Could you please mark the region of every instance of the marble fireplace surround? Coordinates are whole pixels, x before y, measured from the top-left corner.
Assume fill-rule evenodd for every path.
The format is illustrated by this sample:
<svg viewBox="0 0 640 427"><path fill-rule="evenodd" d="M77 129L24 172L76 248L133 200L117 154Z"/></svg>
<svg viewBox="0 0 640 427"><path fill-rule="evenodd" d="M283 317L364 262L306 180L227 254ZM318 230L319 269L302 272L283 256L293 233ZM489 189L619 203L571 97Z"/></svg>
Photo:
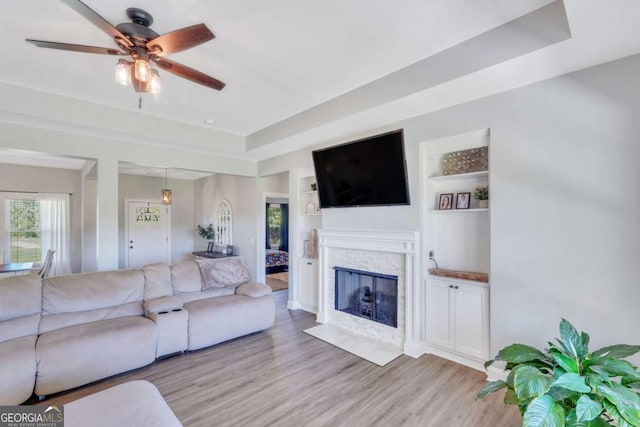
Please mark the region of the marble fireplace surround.
<svg viewBox="0 0 640 427"><path fill-rule="evenodd" d="M418 265L416 261L418 254L418 233L414 231L362 231L322 229L318 231L319 245L319 293L317 322L342 328L365 338L391 346L412 357L419 357L423 352L421 318L424 314L420 304L422 292L419 286ZM398 276L398 327L394 328L363 318L350 315L334 309L334 293L335 279L334 268L341 267Z"/></svg>

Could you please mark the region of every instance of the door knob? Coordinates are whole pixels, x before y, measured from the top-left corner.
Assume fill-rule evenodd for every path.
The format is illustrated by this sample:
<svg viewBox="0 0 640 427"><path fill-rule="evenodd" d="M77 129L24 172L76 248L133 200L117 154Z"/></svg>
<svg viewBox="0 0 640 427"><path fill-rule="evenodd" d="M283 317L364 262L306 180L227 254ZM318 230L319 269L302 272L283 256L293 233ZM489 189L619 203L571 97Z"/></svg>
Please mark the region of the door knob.
<svg viewBox="0 0 640 427"><path fill-rule="evenodd" d="M128 247L131 249L133 249L133 246Z"/></svg>

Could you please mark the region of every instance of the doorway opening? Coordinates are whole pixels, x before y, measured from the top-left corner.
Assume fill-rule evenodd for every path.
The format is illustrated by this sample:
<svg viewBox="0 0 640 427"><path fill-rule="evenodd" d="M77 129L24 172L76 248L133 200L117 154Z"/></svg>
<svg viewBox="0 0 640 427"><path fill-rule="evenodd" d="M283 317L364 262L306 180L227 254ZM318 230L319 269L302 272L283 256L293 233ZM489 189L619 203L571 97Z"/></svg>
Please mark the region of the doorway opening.
<svg viewBox="0 0 640 427"><path fill-rule="evenodd" d="M289 244L288 240L289 228L289 209L288 200L284 199L272 199L268 198L266 203L265 240L265 281L271 287L273 291L288 289Z"/></svg>

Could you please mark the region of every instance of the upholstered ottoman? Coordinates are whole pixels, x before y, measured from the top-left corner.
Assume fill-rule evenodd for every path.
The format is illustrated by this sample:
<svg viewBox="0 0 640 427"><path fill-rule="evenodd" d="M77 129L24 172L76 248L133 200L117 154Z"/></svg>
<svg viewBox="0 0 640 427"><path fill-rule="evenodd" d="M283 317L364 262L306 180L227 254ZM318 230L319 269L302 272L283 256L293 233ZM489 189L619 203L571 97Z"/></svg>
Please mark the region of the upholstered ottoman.
<svg viewBox="0 0 640 427"><path fill-rule="evenodd" d="M125 383L116 386L88 396L64 405L65 427L111 427L115 426L146 427L170 427L182 425L167 404L155 386L147 381L138 380Z"/></svg>

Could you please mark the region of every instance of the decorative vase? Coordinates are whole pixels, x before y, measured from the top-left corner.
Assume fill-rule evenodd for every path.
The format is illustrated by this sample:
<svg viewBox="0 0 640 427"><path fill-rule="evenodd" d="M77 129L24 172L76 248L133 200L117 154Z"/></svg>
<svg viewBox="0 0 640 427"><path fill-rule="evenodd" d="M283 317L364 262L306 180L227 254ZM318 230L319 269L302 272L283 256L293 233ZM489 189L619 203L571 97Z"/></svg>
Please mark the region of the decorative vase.
<svg viewBox="0 0 640 427"><path fill-rule="evenodd" d="M489 201L487 200L478 200L478 207L481 208L488 208L488 205Z"/></svg>

